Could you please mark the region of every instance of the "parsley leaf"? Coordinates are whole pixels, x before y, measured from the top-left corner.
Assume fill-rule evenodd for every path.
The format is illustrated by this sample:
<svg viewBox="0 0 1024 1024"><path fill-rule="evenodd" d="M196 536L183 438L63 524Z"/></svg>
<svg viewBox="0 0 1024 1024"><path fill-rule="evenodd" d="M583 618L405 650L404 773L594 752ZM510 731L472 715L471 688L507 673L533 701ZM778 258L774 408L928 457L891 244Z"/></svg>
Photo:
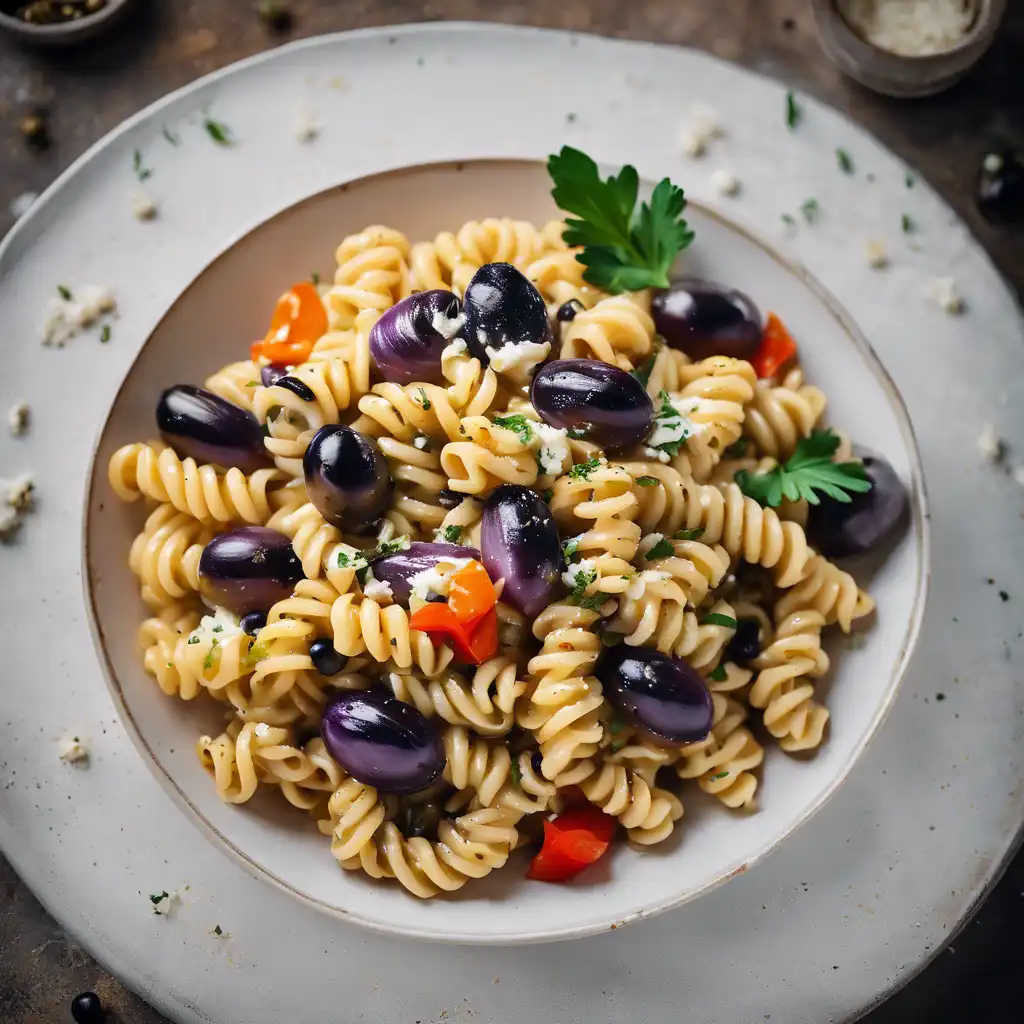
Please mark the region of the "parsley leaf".
<svg viewBox="0 0 1024 1024"><path fill-rule="evenodd" d="M524 446L531 442L533 434L529 420L521 413L505 417L495 417L492 421L493 425L509 430L517 434L520 441ZM424 408L430 408L428 403Z"/></svg>
<svg viewBox="0 0 1024 1024"><path fill-rule="evenodd" d="M914 222L910 215L904 213L901 217L901 226L904 234L910 234L914 232L916 227Z"/></svg>
<svg viewBox="0 0 1024 1024"><path fill-rule="evenodd" d="M510 773L516 785L521 785L522 781L522 771L518 759L513 759L510 765Z"/></svg>
<svg viewBox="0 0 1024 1024"><path fill-rule="evenodd" d="M795 228L797 223L795 218L791 214L787 213L783 213L781 216L781 220L790 228Z"/></svg>
<svg viewBox="0 0 1024 1024"><path fill-rule="evenodd" d="M719 682L725 681L727 677L726 669L724 664L719 664L716 668L709 673L707 677L710 681Z"/></svg>
<svg viewBox="0 0 1024 1024"><path fill-rule="evenodd" d="M869 491L872 486L860 462L833 463L832 458L840 443L840 437L831 430L814 430L810 436L802 439L788 461L767 473L754 474L742 469L734 477L744 494L764 505L778 507L784 498L794 501L803 499L814 506L820 503L819 492L841 503L851 503L850 493L863 493Z"/></svg>
<svg viewBox="0 0 1024 1024"><path fill-rule="evenodd" d="M792 91L787 91L786 96L786 122L787 126L790 130L794 130L802 121L803 113L802 108L798 105L795 95Z"/></svg>
<svg viewBox="0 0 1024 1024"><path fill-rule="evenodd" d="M742 458L746 456L749 442L746 437L740 437L737 441L727 447L722 454L722 459L729 459Z"/></svg>
<svg viewBox="0 0 1024 1024"><path fill-rule="evenodd" d="M677 531L673 534L673 538L677 540L690 541L699 540L705 532L703 528L697 528L693 529L682 529Z"/></svg>
<svg viewBox="0 0 1024 1024"><path fill-rule="evenodd" d="M736 629L738 624L734 617L715 612L711 612L704 616L700 621L700 625L711 625L722 626L727 628Z"/></svg>
<svg viewBox="0 0 1024 1024"><path fill-rule="evenodd" d="M211 669L213 666L215 658L215 653L219 645L219 639L214 638L210 649L204 659L203 666L204 669Z"/></svg>
<svg viewBox="0 0 1024 1024"><path fill-rule="evenodd" d="M648 383L657 356L653 354L637 367L630 371L630 375L637 379L646 387Z"/></svg>
<svg viewBox="0 0 1024 1024"><path fill-rule="evenodd" d="M566 599L567 603L579 606L588 610L597 610L607 601L607 595L600 592L587 596L585 592L589 586L596 582L597 576L596 570L580 568L573 577L573 589Z"/></svg>
<svg viewBox="0 0 1024 1024"><path fill-rule="evenodd" d="M314 270L311 274L311 281L314 286L319 286L320 282L320 273Z"/></svg>
<svg viewBox="0 0 1024 1024"><path fill-rule="evenodd" d="M218 936L222 936L223 930L219 924L214 927L214 934Z"/></svg>
<svg viewBox="0 0 1024 1024"><path fill-rule="evenodd" d="M577 216L567 218L563 239L570 246L583 246L585 250L576 258L586 267L583 276L586 281L614 293L669 285L668 273L678 253L692 242L693 234L682 215L686 203L683 190L665 178L655 187L649 203L641 203L637 210L639 179L636 168L626 165L618 174L602 180L595 162L581 151L565 146L560 152L549 157L548 170L554 184L552 195L559 208Z"/></svg>
<svg viewBox="0 0 1024 1024"><path fill-rule="evenodd" d="M663 558L671 556L675 554L674 548L669 540L663 537L646 552L646 560L651 560Z"/></svg>
<svg viewBox="0 0 1024 1024"><path fill-rule="evenodd" d="M655 431L661 428L679 432L680 437L651 446L673 457L678 456L680 452L686 445L686 441L692 432L689 423L673 404L667 391L662 389L659 393L660 406L655 418Z"/></svg>
<svg viewBox="0 0 1024 1024"><path fill-rule="evenodd" d="M406 535L401 535L390 541L380 541L375 552L380 555L389 555L404 550L410 546L410 538Z"/></svg>
<svg viewBox="0 0 1024 1024"><path fill-rule="evenodd" d="M169 894L166 890L158 894L150 894L149 898L154 907L164 900L169 898Z"/></svg>
<svg viewBox="0 0 1024 1024"><path fill-rule="evenodd" d="M546 502L550 502L553 498L554 494L553 488L546 488L541 495L542 499Z"/></svg>
<svg viewBox="0 0 1024 1024"><path fill-rule="evenodd" d="M710 777L711 781L714 781L726 777L730 774L728 770L723 770Z"/></svg>
<svg viewBox="0 0 1024 1024"><path fill-rule="evenodd" d="M423 410L430 410L432 405L423 387L418 387L417 392L420 397L420 403Z"/></svg>
<svg viewBox="0 0 1024 1024"><path fill-rule="evenodd" d="M562 548L563 559L568 563L576 552L579 546L579 542L578 538L571 538L570 540L566 541Z"/></svg>
<svg viewBox="0 0 1024 1024"><path fill-rule="evenodd" d="M463 531L463 527L456 525L450 525L444 528L443 533L444 540L449 543L457 543L459 540Z"/></svg>
<svg viewBox="0 0 1024 1024"><path fill-rule="evenodd" d="M820 216L821 210L819 202L813 198L809 198L800 205L800 210L805 220L808 224L812 224L816 222Z"/></svg>
<svg viewBox="0 0 1024 1024"><path fill-rule="evenodd" d="M57 290L61 298L67 301L71 301L72 297L72 293L70 289L63 285L58 285Z"/></svg>
<svg viewBox="0 0 1024 1024"><path fill-rule="evenodd" d="M143 166L143 159L140 150L136 149L133 154L133 170L138 180L142 182L149 178L153 174L151 170Z"/></svg>
<svg viewBox="0 0 1024 1024"><path fill-rule="evenodd" d="M648 487L657 486L659 481L655 477L647 475L635 477L635 483L642 487Z"/></svg>
<svg viewBox="0 0 1024 1024"><path fill-rule="evenodd" d="M100 331L99 339L101 343L109 343L111 336L111 328L109 324L102 324Z"/></svg>
<svg viewBox="0 0 1024 1024"><path fill-rule="evenodd" d="M617 715L611 719L609 726L609 731L613 737L621 732L628 727L627 723Z"/></svg>
<svg viewBox="0 0 1024 1024"><path fill-rule="evenodd" d="M569 478L573 480L580 480L589 481L591 472L600 468L602 461L596 458L592 458L587 461L571 467L568 473Z"/></svg>
<svg viewBox="0 0 1024 1024"><path fill-rule="evenodd" d="M835 152L839 169L847 174L854 174L854 165L852 159L847 151L841 148L837 148Z"/></svg>
<svg viewBox="0 0 1024 1024"><path fill-rule="evenodd" d="M212 140L219 145L224 146L231 146L233 143L231 136L230 129L225 125L207 116L203 121L203 127Z"/></svg>
<svg viewBox="0 0 1024 1024"><path fill-rule="evenodd" d="M171 144L176 147L180 144L180 138L165 125L162 129L163 137Z"/></svg>

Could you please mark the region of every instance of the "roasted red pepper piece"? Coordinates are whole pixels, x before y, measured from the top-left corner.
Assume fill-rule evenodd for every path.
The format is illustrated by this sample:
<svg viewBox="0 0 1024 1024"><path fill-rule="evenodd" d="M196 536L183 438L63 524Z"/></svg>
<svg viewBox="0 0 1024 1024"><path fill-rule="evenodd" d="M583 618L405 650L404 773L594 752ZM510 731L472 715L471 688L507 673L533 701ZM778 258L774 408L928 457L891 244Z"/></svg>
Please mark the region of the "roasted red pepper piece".
<svg viewBox="0 0 1024 1024"><path fill-rule="evenodd" d="M541 849L534 858L527 873L527 878L550 882L561 882L570 879L604 855L608 849L617 825L616 819L591 806L566 811L553 820L544 822L544 839Z"/></svg>
<svg viewBox="0 0 1024 1024"><path fill-rule="evenodd" d="M768 378L777 377L782 369L797 356L797 344L779 318L773 313L769 313L767 318L761 343L751 362L759 378Z"/></svg>

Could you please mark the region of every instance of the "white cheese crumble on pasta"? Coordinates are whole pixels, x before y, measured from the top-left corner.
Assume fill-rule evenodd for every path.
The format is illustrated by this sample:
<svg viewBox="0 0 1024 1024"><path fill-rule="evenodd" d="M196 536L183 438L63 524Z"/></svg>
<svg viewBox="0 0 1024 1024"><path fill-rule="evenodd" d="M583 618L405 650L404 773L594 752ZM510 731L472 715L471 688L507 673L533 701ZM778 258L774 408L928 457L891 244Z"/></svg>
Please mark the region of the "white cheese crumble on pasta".
<svg viewBox="0 0 1024 1024"><path fill-rule="evenodd" d="M452 341L465 322L465 314L461 312L451 319L439 310L434 313L432 320L432 326L438 334L452 342L452 346L458 343L462 348L456 351L465 351L466 343L460 339Z"/></svg>
<svg viewBox="0 0 1024 1024"><path fill-rule="evenodd" d="M267 735L270 731L270 727L268 723L263 722L256 724L254 731L255 735L261 738Z"/></svg>
<svg viewBox="0 0 1024 1024"><path fill-rule="evenodd" d="M413 441L413 444L417 449L425 451L429 446L429 438L425 435L416 435Z"/></svg>
<svg viewBox="0 0 1024 1024"><path fill-rule="evenodd" d="M199 643L211 647L222 644L233 636L246 635L240 626L238 618L226 609L218 607L214 609L213 614L204 616L201 620L199 626L195 628L189 636L188 643L193 644Z"/></svg>
<svg viewBox="0 0 1024 1024"><path fill-rule="evenodd" d="M503 346L499 348L487 346L485 351L490 361L490 367L495 371L507 374L519 383L528 383L532 375L531 371L546 359L551 349L551 343L524 342L520 344ZM487 339L485 335L482 342Z"/></svg>
<svg viewBox="0 0 1024 1024"><path fill-rule="evenodd" d="M588 576L592 575L596 579L597 574L596 563L591 559L584 558L578 562L571 565L562 573L562 579L566 586L572 588L576 587L577 577L581 574Z"/></svg>
<svg viewBox="0 0 1024 1024"><path fill-rule="evenodd" d="M925 296L950 315L956 315L962 312L964 308L964 302L955 280L951 277L943 277L930 280L924 286L923 291Z"/></svg>
<svg viewBox="0 0 1024 1024"><path fill-rule="evenodd" d="M432 567L411 576L409 580L412 594L424 601L428 600L431 593L441 596L446 597L450 591L451 577L458 571L470 563L473 559L463 558L446 558L440 560Z"/></svg>
<svg viewBox="0 0 1024 1024"><path fill-rule="evenodd" d="M466 352L468 347L464 339L456 338L442 351L442 361L447 357L454 357L462 354Z"/></svg>
<svg viewBox="0 0 1024 1024"><path fill-rule="evenodd" d="M999 462L1003 454L1003 443L992 424L986 424L983 429L977 441L978 449L985 460L991 463Z"/></svg>
<svg viewBox="0 0 1024 1024"><path fill-rule="evenodd" d="M27 402L23 401L19 401L10 408L7 418L9 429L12 436L17 437L23 435L26 431L28 426L30 413L30 408Z"/></svg>
<svg viewBox="0 0 1024 1024"><path fill-rule="evenodd" d="M730 170L724 168L720 168L713 172L711 176L711 185L718 194L724 196L734 196L738 194L740 190L740 182L736 175Z"/></svg>
<svg viewBox="0 0 1024 1024"><path fill-rule="evenodd" d="M540 467L543 473L549 475L556 475L562 472L563 468L570 459L570 453L567 434L566 430L552 427L542 422L532 422L531 426L539 441L538 456Z"/></svg>
<svg viewBox="0 0 1024 1024"><path fill-rule="evenodd" d="M79 289L68 299L56 295L49 300L44 318L42 344L47 346L62 347L83 329L91 326L104 314L116 310L116 302L109 289L101 286L86 286Z"/></svg>
<svg viewBox="0 0 1024 1024"><path fill-rule="evenodd" d="M89 756L89 752L87 744L78 736L66 737L61 741L59 749L59 758L66 763L75 763L88 760Z"/></svg>
<svg viewBox="0 0 1024 1024"><path fill-rule="evenodd" d="M666 445L676 444L697 433L698 429L688 416L699 407L700 398L693 399L669 399L673 413L659 412L654 421L654 429L647 440L647 448L657 450ZM665 452L659 451L658 460L668 462L668 457Z"/></svg>
<svg viewBox="0 0 1024 1024"><path fill-rule="evenodd" d="M138 189L132 194L131 201L131 209L134 216L140 220L151 220L156 216L157 210L155 202L144 190Z"/></svg>
<svg viewBox="0 0 1024 1024"><path fill-rule="evenodd" d="M393 596L392 588L388 582L369 578L363 587L363 594L368 599L380 603L391 600Z"/></svg>

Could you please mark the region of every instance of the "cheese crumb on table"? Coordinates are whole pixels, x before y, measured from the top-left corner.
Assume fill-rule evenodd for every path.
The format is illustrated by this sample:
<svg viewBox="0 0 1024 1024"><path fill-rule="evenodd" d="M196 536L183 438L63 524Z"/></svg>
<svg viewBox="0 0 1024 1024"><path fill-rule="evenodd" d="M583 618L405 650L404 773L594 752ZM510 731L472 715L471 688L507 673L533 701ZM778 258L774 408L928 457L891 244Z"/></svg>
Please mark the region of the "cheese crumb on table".
<svg viewBox="0 0 1024 1024"><path fill-rule="evenodd" d="M156 205L152 198L144 191L140 189L132 193L131 204L132 213L138 220L150 220L156 217L157 209Z"/></svg>
<svg viewBox="0 0 1024 1024"><path fill-rule="evenodd" d="M299 142L308 143L316 139L320 132L320 127L314 118L310 110L304 104L297 107L295 123L295 136Z"/></svg>
<svg viewBox="0 0 1024 1024"><path fill-rule="evenodd" d="M955 280L951 277L934 278L925 284L923 290L925 296L951 315L960 314L964 308L964 300L960 294Z"/></svg>
<svg viewBox="0 0 1024 1024"><path fill-rule="evenodd" d="M874 269L881 269L887 266L888 262L887 254L883 242L876 240L871 240L866 243L864 249L865 260L870 267Z"/></svg>
<svg viewBox="0 0 1024 1024"><path fill-rule="evenodd" d="M0 495L3 499L0 503L0 540L7 540L15 534L31 509L34 490L32 474L23 474L11 480L0 480Z"/></svg>
<svg viewBox="0 0 1024 1024"><path fill-rule="evenodd" d="M739 180L733 172L727 169L721 168L712 173L711 178L711 184L717 193L723 196L734 196L739 193L741 186Z"/></svg>
<svg viewBox="0 0 1024 1024"><path fill-rule="evenodd" d="M7 420L10 432L13 436L17 437L22 435L26 432L29 422L30 408L27 402L23 401L19 401L9 409Z"/></svg>
<svg viewBox="0 0 1024 1024"><path fill-rule="evenodd" d="M985 460L994 464L1001 460L1003 453L1003 442L992 424L986 424L979 437L977 443L979 451Z"/></svg>
<svg viewBox="0 0 1024 1024"><path fill-rule="evenodd" d="M712 108L702 105L694 105L690 110L689 121L683 129L680 136L680 143L683 153L692 158L697 158L705 154L709 142L721 137L723 133L717 119L717 115Z"/></svg>
<svg viewBox="0 0 1024 1024"><path fill-rule="evenodd" d="M48 302L44 318L42 344L46 346L62 347L84 329L93 325L102 315L116 310L116 301L108 288L101 286L84 286L76 291L52 297Z"/></svg>
<svg viewBox="0 0 1024 1024"><path fill-rule="evenodd" d="M89 757L89 753L87 745L78 735L72 737L68 737L61 741L59 752L59 756L61 760L67 763L74 763L87 761Z"/></svg>

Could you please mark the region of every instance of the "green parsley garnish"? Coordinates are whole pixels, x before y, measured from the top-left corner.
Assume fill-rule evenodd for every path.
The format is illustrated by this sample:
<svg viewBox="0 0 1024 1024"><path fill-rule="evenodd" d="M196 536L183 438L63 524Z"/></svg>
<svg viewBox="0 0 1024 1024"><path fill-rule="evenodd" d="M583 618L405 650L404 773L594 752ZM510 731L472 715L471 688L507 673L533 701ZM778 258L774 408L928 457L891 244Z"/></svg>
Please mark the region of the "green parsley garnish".
<svg viewBox="0 0 1024 1024"><path fill-rule="evenodd" d="M810 436L802 439L787 462L766 473L755 474L745 470L738 471L735 478L743 493L764 505L776 507L786 498L792 501L804 499L814 506L820 503L818 491L841 503L851 503L850 492L861 493L869 491L872 486L860 462L833 463L832 458L840 443L840 437L831 430L814 430Z"/></svg>
<svg viewBox="0 0 1024 1024"><path fill-rule="evenodd" d="M588 434L588 427L571 427L566 430L568 437L575 440L585 440Z"/></svg>
<svg viewBox="0 0 1024 1024"><path fill-rule="evenodd" d="M251 388L261 386L262 381L255 380L251 380L245 385L247 388Z"/></svg>
<svg viewBox="0 0 1024 1024"><path fill-rule="evenodd" d="M517 759L513 759L510 766L510 773L516 785L521 785L522 781L522 770Z"/></svg>
<svg viewBox="0 0 1024 1024"><path fill-rule="evenodd" d="M709 778L713 781L726 777L730 774L728 770L723 770L714 775Z"/></svg>
<svg viewBox="0 0 1024 1024"><path fill-rule="evenodd" d="M320 282L320 273L314 270L311 274L311 281L314 286L319 286Z"/></svg>
<svg viewBox="0 0 1024 1024"><path fill-rule="evenodd" d="M614 716L609 723L609 731L613 737L621 732L629 726L624 720L617 716Z"/></svg>
<svg viewBox="0 0 1024 1024"><path fill-rule="evenodd" d="M675 552L671 542L667 539L663 537L654 545L648 550L645 556L647 560L652 560L672 556Z"/></svg>
<svg viewBox="0 0 1024 1024"><path fill-rule="evenodd" d="M901 217L901 226L904 234L912 234L915 230L915 223L909 214L903 214Z"/></svg>
<svg viewBox="0 0 1024 1024"><path fill-rule="evenodd" d="M748 439L744 437L740 437L737 441L727 447L722 454L722 458L729 459L742 458L746 456L749 444Z"/></svg>
<svg viewBox="0 0 1024 1024"><path fill-rule="evenodd" d="M690 431L680 412L672 403L668 392L663 389L659 393L660 406L655 418L655 426L661 420L661 425L673 427L677 424L682 428L682 435L676 441L667 441L653 447L673 457L678 456L680 452L686 445L686 441Z"/></svg>
<svg viewBox="0 0 1024 1024"><path fill-rule="evenodd" d="M133 170L138 180L142 182L148 179L153 174L151 170L143 166L143 160L140 150L136 149L133 154Z"/></svg>
<svg viewBox="0 0 1024 1024"><path fill-rule="evenodd" d="M546 502L550 502L554 495L553 488L548 488L543 491L541 495L542 499Z"/></svg>
<svg viewBox="0 0 1024 1024"><path fill-rule="evenodd" d="M781 219L788 227L795 228L797 224L796 220L790 213L784 213L781 215Z"/></svg>
<svg viewBox="0 0 1024 1024"><path fill-rule="evenodd" d="M209 669L213 667L216 649L219 647L219 640L214 637L211 647L209 651L204 659L203 666L204 669Z"/></svg>
<svg viewBox="0 0 1024 1024"><path fill-rule="evenodd" d="M629 741L629 735L625 736L618 736L613 738L611 746L614 751L618 751L627 745Z"/></svg>
<svg viewBox="0 0 1024 1024"><path fill-rule="evenodd" d="M207 116L203 121L203 127L212 140L219 145L224 146L231 146L233 143L231 137L230 129L225 125Z"/></svg>
<svg viewBox="0 0 1024 1024"><path fill-rule="evenodd" d="M65 285L58 285L57 290L61 298L67 301L71 301L72 297L72 292Z"/></svg>
<svg viewBox="0 0 1024 1024"><path fill-rule="evenodd" d="M200 642L200 638L197 636L190 636L187 642L188 645L198 644Z"/></svg>
<svg viewBox="0 0 1024 1024"><path fill-rule="evenodd" d="M591 610L598 610L607 599L607 594L597 593L587 596L585 592L589 586L595 582L597 578L596 570L579 569L573 578L573 589L566 599L568 603L579 606L584 609Z"/></svg>
<svg viewBox="0 0 1024 1024"><path fill-rule="evenodd" d="M673 533L673 539L687 541L692 541L699 540L705 532L703 528L696 528L694 529L682 529Z"/></svg>
<svg viewBox="0 0 1024 1024"><path fill-rule="evenodd" d="M700 625L711 625L722 626L727 628L736 629L738 624L734 617L715 612L712 612L705 615L700 621Z"/></svg>
<svg viewBox="0 0 1024 1024"><path fill-rule="evenodd" d="M212 632L217 633L223 632L223 626L221 625L217 625L212 628Z"/></svg>
<svg viewBox="0 0 1024 1024"><path fill-rule="evenodd" d="M387 555L396 553L409 547L411 542L407 535L402 535L390 541L380 541L375 552L380 555Z"/></svg>
<svg viewBox="0 0 1024 1024"><path fill-rule="evenodd" d="M451 525L444 528L443 533L444 540L449 543L458 543L464 528L461 526L455 525Z"/></svg>
<svg viewBox="0 0 1024 1024"><path fill-rule="evenodd" d="M150 894L149 898L154 907L164 900L169 899L169 894L166 890L158 894Z"/></svg>
<svg viewBox="0 0 1024 1024"><path fill-rule="evenodd" d="M530 422L522 413L505 417L495 417L492 421L493 425L509 430L517 434L520 442L525 446L531 442L533 434Z"/></svg>
<svg viewBox="0 0 1024 1024"><path fill-rule="evenodd" d="M111 336L111 328L109 324L102 324L100 331L99 339L101 343L109 343Z"/></svg>
<svg viewBox="0 0 1024 1024"><path fill-rule="evenodd" d="M800 209L805 221L809 224L815 223L818 219L820 215L821 209L819 202L813 198L809 198L801 204Z"/></svg>
<svg viewBox="0 0 1024 1024"><path fill-rule="evenodd" d="M802 108L798 105L795 95L792 91L787 91L786 96L786 122L787 126L790 130L794 130L802 121L803 113Z"/></svg>
<svg viewBox="0 0 1024 1024"><path fill-rule="evenodd" d="M659 482L654 476L645 475L635 478L635 483L642 487L649 487L656 486Z"/></svg>
<svg viewBox="0 0 1024 1024"><path fill-rule="evenodd" d="M163 137L171 144L176 147L180 144L180 138L165 125L162 129Z"/></svg>
<svg viewBox="0 0 1024 1024"><path fill-rule="evenodd" d="M569 478L573 480L580 480L589 481L591 472L600 468L602 463L600 459L592 458L585 462L571 467L568 473Z"/></svg>
<svg viewBox="0 0 1024 1024"><path fill-rule="evenodd" d="M630 375L637 379L646 387L648 383L657 356L653 354L637 367L630 371Z"/></svg>
<svg viewBox="0 0 1024 1024"><path fill-rule="evenodd" d="M554 184L552 195L558 207L576 216L567 219L563 239L570 246L584 246L583 252L576 258L587 268L582 275L586 281L613 293L638 290L648 287L669 287L668 273L678 253L691 243L694 236L682 215L686 203L683 190L665 178L655 187L649 203L641 203L637 210L639 179L636 168L627 165L616 175L602 181L595 161L580 151L567 146L557 154L549 157L548 170Z"/></svg>
<svg viewBox="0 0 1024 1024"><path fill-rule="evenodd" d="M431 409L431 403L423 387L418 387L417 392L420 397L421 406L424 411Z"/></svg>
<svg viewBox="0 0 1024 1024"><path fill-rule="evenodd" d="M847 174L854 174L854 165L852 159L847 151L841 148L836 148L835 153L839 169Z"/></svg>
<svg viewBox="0 0 1024 1024"><path fill-rule="evenodd" d="M915 180L911 174L907 172L904 179L905 187L909 189L913 188L915 184Z"/></svg>
<svg viewBox="0 0 1024 1024"><path fill-rule="evenodd" d="M726 669L724 664L719 664L716 668L709 673L707 678L712 681L717 682L725 681L727 677Z"/></svg>
<svg viewBox="0 0 1024 1024"><path fill-rule="evenodd" d="M578 550L579 542L577 538L571 538L570 540L566 541L562 548L563 559L568 563Z"/></svg>

